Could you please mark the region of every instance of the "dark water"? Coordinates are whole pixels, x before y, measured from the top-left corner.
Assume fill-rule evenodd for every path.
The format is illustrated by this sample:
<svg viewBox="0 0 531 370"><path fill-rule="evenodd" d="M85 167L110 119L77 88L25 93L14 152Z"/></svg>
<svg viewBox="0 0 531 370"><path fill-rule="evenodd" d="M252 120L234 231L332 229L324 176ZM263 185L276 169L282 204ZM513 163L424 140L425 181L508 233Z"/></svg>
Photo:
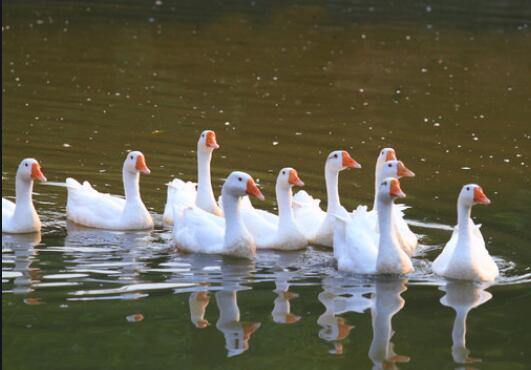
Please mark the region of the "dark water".
<svg viewBox="0 0 531 370"><path fill-rule="evenodd" d="M344 171L340 177L342 203L348 208L371 203L374 159L380 147L392 146L417 177L403 181L409 217L423 244L423 253L414 261L418 271L406 280L368 279L336 273L330 251L314 248L295 253L261 252L253 263L212 256L180 255L169 247L170 231L159 224L152 233L116 233L80 229L65 223L65 189L36 185L34 199L44 224L41 236L2 236L2 366L12 369L281 368L525 369L531 366L530 284L531 244L530 130L531 104L531 7L527 1L477 2L279 2L119 2L8 1L3 3L2 36L2 194L13 197L15 168L23 157L36 156L49 180L62 181L68 176L88 180L101 190L122 193L120 168L127 149L143 150L152 173L141 181L144 202L155 215L163 213L166 182L174 176L195 179L195 144L200 130L215 129L222 149L215 152L212 170L216 194L225 176L233 169L245 170L259 179L267 199L263 207L274 210L274 180L280 167L295 166L311 194L325 200L322 164L329 151L345 147L364 167L359 171ZM448 226L455 224L455 200L461 185L468 182L479 182L493 202L490 207L477 207L472 211L503 274L491 287L446 281L431 275L429 264L449 238Z"/></svg>

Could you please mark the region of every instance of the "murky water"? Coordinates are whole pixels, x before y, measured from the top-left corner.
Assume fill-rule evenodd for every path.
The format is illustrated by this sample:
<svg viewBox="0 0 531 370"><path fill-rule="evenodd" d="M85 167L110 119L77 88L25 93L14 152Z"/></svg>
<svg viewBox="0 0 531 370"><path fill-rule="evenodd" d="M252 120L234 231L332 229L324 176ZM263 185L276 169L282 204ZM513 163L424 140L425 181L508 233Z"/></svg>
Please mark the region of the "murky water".
<svg viewBox="0 0 531 370"><path fill-rule="evenodd" d="M529 348L531 197L529 167L531 151L530 6L517 0L493 4L357 2L236 2L226 3L156 1L152 2L4 2L2 25L2 194L13 197L15 170L22 157L37 157L49 181L63 181L68 176L91 181L98 189L121 194L121 165L127 149L143 150L152 174L141 179L143 199L158 221L155 232L121 233L81 229L65 222L66 193L62 188L36 185L34 199L44 224L42 235L2 236L2 365L10 369L45 368L292 368L382 368L439 369L443 368L524 369L531 363ZM407 279L368 279L336 273L330 251L311 247L296 253L261 252L253 263L213 256L181 255L169 248L170 231L159 224L166 193L164 184L174 176L195 179L195 144L200 130L215 129L221 149L215 152L212 170L216 194L229 171L243 169L259 179L267 199L262 206L274 210L274 180L280 167L295 166L311 194L325 200L323 165L327 152L345 147L364 169L340 174L341 200L348 209L372 202L374 160L379 148L392 145L416 177L402 181L413 229L422 237L423 252L415 261L417 272ZM475 207L473 213L503 274L491 287L447 282L432 275L429 265L449 237L448 227L454 224L456 195L464 182L479 182L494 203L489 207Z"/></svg>

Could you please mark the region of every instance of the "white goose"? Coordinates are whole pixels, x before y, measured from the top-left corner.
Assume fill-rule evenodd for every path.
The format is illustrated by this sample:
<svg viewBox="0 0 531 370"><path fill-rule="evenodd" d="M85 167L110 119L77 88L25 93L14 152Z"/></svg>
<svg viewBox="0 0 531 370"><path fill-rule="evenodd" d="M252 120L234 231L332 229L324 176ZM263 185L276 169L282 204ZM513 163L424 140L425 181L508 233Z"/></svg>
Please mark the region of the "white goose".
<svg viewBox="0 0 531 370"><path fill-rule="evenodd" d="M246 202L246 206L242 208L242 216L245 225L255 240L257 249L296 250L304 248L308 245L308 240L300 230L294 218L292 204L292 186L305 186L294 168L284 168L279 171L276 183L276 194L278 209L278 216L263 210L255 209L250 202Z"/></svg>
<svg viewBox="0 0 531 370"><path fill-rule="evenodd" d="M194 204L200 208L215 215L222 216L221 208L217 205L212 188L210 166L213 151L219 148L216 138L215 132L211 130L206 130L201 133L197 143L197 160L198 168L197 172L198 176L197 191L194 183L190 182L185 182L180 179L174 179L168 184L167 199L163 216L163 222L169 224L173 224L173 207L177 206L182 208L190 206Z"/></svg>
<svg viewBox="0 0 531 370"><path fill-rule="evenodd" d="M224 219L207 212L195 206L189 207L181 211L174 206L174 219L173 238L174 244L179 250L198 253L227 255L252 259L256 253L256 247L254 239L245 226L242 219L240 205L242 197L247 194L252 195L261 200L265 199L251 176L243 172L235 171L230 174L226 180L222 189Z"/></svg>
<svg viewBox="0 0 531 370"><path fill-rule="evenodd" d="M339 172L347 168L361 168L361 165L353 159L347 151L338 150L329 154L325 163L325 176L327 195L327 210L325 213L319 206L320 200L312 198L306 191L300 191L295 194L294 199L294 215L300 230L304 233L310 244L315 244L328 247L332 247L333 243L333 235L335 220L334 214L338 214L347 217L348 213L340 203L338 187L338 176Z"/></svg>
<svg viewBox="0 0 531 370"><path fill-rule="evenodd" d="M37 232L41 230L41 221L33 205L32 196L33 184L34 180L43 181L47 179L41 171L39 163L34 159L28 158L21 161L17 169L15 185L16 197L16 204L2 197L2 232L11 233L26 233Z"/></svg>
<svg viewBox="0 0 531 370"><path fill-rule="evenodd" d="M67 206L67 219L77 224L88 227L112 230L145 230L153 227L153 221L141 198L139 189L140 173L149 174L150 172L146 164L144 155L138 151L132 151L127 154L123 166L123 179L125 199L109 194L97 192L86 180L83 184L72 178L66 178L66 186L68 191Z"/></svg>
<svg viewBox="0 0 531 370"><path fill-rule="evenodd" d="M459 195L457 203L458 215L458 222L450 239L445 246L442 252L434 261L432 267L434 272L439 275L449 278L464 280L485 281L493 281L499 274L498 267L486 249L483 237L479 229L481 225L475 225L470 216L472 206L476 204L490 205L490 201L484 193L481 187L475 184L468 184L463 187Z"/></svg>
<svg viewBox="0 0 531 370"><path fill-rule="evenodd" d="M418 237L412 232L404 219L404 211L409 207L402 204L393 204L393 227L399 242L402 248L409 256L413 255L418 244ZM373 207L373 211L376 210L377 196L378 187L382 180L387 177L390 176L398 178L405 177L413 177L416 175L404 166L400 166L396 174L389 175L386 170L389 165L388 161L396 161L396 151L392 148L385 148L381 150L377 160L375 172L375 190Z"/></svg>
<svg viewBox="0 0 531 370"><path fill-rule="evenodd" d="M399 179L388 177L381 182L378 192L377 203L377 214L380 233L377 233L366 215L360 212L354 212L351 217L344 217L336 215L337 221L334 233L334 255L337 260L339 270L353 273L368 274L406 274L414 270L409 256L402 249L393 230L392 219L392 208L394 198L404 198L405 194L401 191Z"/></svg>

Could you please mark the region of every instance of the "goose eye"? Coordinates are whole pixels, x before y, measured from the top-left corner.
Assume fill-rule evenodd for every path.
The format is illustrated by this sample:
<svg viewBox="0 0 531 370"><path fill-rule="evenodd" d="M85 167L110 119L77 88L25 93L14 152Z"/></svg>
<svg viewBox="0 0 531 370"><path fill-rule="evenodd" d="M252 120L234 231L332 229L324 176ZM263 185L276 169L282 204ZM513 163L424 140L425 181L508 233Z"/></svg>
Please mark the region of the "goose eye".
<svg viewBox="0 0 531 370"><path fill-rule="evenodd" d="M470 189L470 187L466 187L466 190L469 191Z"/></svg>
<svg viewBox="0 0 531 370"><path fill-rule="evenodd" d="M200 135L203 137L205 137L205 134Z"/></svg>
<svg viewBox="0 0 531 370"><path fill-rule="evenodd" d="M338 154L334 154L334 158L338 158Z"/></svg>
<svg viewBox="0 0 531 370"><path fill-rule="evenodd" d="M131 155L130 158L132 160L135 158Z"/></svg>
<svg viewBox="0 0 531 370"><path fill-rule="evenodd" d="M282 171L282 173L284 176L286 172L284 171Z"/></svg>
<svg viewBox="0 0 531 370"><path fill-rule="evenodd" d="M388 167L391 168L392 166L392 164L388 164Z"/></svg>
<svg viewBox="0 0 531 370"><path fill-rule="evenodd" d="M26 166L24 167L28 167L28 163L23 164Z"/></svg>
<svg viewBox="0 0 531 370"><path fill-rule="evenodd" d="M383 182L383 185L386 186L387 186L387 182Z"/></svg>
<svg viewBox="0 0 531 370"><path fill-rule="evenodd" d="M241 182L242 181L242 177L240 177L237 179Z"/></svg>

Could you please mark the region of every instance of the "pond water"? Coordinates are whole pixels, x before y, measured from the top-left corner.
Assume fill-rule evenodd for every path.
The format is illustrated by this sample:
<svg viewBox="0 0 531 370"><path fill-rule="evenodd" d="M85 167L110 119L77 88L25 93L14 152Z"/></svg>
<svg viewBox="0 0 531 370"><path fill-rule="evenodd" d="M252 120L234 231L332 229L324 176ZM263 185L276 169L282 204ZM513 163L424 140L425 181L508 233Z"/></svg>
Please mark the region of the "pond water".
<svg viewBox="0 0 531 370"><path fill-rule="evenodd" d="M508 1L486 4L451 1L426 2L304 1L173 2L169 1L113 2L9 1L2 3L2 196L13 199L15 170L22 157L37 157L49 181L63 181L68 176L89 181L99 190L122 194L121 165L127 150L143 150L152 173L141 180L142 197L158 223L153 232L121 233L83 229L65 222L66 189L36 184L34 200L44 225L40 235L2 236L2 365L9 369L155 369L171 367L189 369L243 369L280 368L525 369L530 367L531 251L530 120L531 115L530 44L531 7L526 2ZM274 211L274 182L279 168L292 165L306 183L305 190L326 202L322 165L329 151L346 148L364 168L340 173L340 192L343 205L349 209L372 202L374 160L380 148L391 145L417 176L402 182L412 228L421 237L422 251L415 259L416 273L402 279L350 276L336 272L330 250L313 247L294 253L260 252L253 263L214 256L182 255L170 247L171 230L162 226L161 218L166 196L165 184L174 177L195 180L195 144L201 130L215 129L221 148L214 153L212 172L216 195L230 170L245 170L258 179L267 200L260 205ZM475 207L472 213L503 273L491 287L450 281L433 276L429 266L451 234L449 228L456 223L455 199L463 183L479 182L493 202L490 207Z"/></svg>

